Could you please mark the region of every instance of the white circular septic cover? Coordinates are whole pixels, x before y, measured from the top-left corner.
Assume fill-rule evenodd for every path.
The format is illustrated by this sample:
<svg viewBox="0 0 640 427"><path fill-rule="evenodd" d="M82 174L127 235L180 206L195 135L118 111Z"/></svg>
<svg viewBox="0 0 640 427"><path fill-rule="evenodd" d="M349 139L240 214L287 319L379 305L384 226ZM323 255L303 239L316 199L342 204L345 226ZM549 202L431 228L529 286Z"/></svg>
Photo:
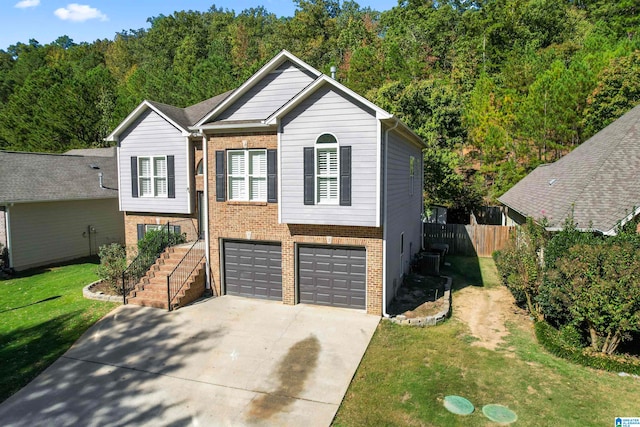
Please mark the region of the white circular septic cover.
<svg viewBox="0 0 640 427"><path fill-rule="evenodd" d="M517 421L517 417L516 413L504 406L495 404L488 404L490 405L485 405L482 409L483 414L492 421L499 423L505 424L509 424Z"/></svg>
<svg viewBox="0 0 640 427"><path fill-rule="evenodd" d="M465 398L458 396L453 395L444 397L444 407L449 411L455 414L460 415L468 415L474 412L474 405L470 401Z"/></svg>

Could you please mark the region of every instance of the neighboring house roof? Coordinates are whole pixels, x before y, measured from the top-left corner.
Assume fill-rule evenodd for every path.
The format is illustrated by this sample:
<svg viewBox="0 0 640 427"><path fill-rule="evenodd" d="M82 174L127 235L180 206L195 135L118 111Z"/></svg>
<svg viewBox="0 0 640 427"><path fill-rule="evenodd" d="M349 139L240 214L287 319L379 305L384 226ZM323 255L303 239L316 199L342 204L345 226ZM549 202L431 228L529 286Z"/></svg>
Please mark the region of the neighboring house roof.
<svg viewBox="0 0 640 427"><path fill-rule="evenodd" d="M116 157L71 155L0 151L0 203L4 204L20 202L53 201L115 198L118 196L117 187L117 168ZM99 188L99 172L103 172L103 183L105 188Z"/></svg>
<svg viewBox="0 0 640 427"><path fill-rule="evenodd" d="M565 219L573 213L573 219L579 229L599 231L608 235L616 234L617 226L631 220L640 210L640 119L640 104L594 136L554 163L538 167L497 200L524 216L539 221L546 217L552 230L562 228Z"/></svg>
<svg viewBox="0 0 640 427"><path fill-rule="evenodd" d="M88 156L107 157L112 157L116 156L116 146L112 147L100 148L78 149L73 149L66 152L63 154L70 155Z"/></svg>

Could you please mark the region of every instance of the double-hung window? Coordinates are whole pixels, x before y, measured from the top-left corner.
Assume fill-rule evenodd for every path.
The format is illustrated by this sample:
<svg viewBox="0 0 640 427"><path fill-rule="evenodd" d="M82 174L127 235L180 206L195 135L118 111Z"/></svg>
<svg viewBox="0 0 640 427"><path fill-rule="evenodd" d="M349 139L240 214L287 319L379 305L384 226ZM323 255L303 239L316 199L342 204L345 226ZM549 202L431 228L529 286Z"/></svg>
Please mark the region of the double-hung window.
<svg viewBox="0 0 640 427"><path fill-rule="evenodd" d="M227 153L228 199L234 201L267 201L267 150L261 149L259 150L229 150Z"/></svg>
<svg viewBox="0 0 640 427"><path fill-rule="evenodd" d="M158 156L156 157L138 157L138 179L139 197L167 197L168 193L167 176L167 156Z"/></svg>
<svg viewBox="0 0 640 427"><path fill-rule="evenodd" d="M334 136L330 134L324 134L319 137L316 144L316 190L317 198L316 202L320 204L337 204L339 200L338 197L338 181L339 175L337 142Z"/></svg>

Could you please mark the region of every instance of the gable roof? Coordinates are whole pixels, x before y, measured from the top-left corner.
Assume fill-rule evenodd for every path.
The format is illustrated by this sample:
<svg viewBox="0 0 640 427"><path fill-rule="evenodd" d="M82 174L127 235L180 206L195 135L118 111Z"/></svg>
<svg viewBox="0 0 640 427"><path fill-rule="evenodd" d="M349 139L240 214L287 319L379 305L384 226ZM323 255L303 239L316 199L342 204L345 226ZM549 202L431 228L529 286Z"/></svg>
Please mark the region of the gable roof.
<svg viewBox="0 0 640 427"><path fill-rule="evenodd" d="M0 151L0 204L45 201L59 201L97 199L117 198L117 170L116 157L67 155L22 152ZM103 172L104 188L100 188L98 173Z"/></svg>
<svg viewBox="0 0 640 427"><path fill-rule="evenodd" d="M179 130L185 135L191 134L189 128L234 92L233 90L218 95L186 108L182 108L154 101L144 100L117 126L112 133L105 138L106 141L117 141L118 136L126 130L142 113L148 109L153 110Z"/></svg>
<svg viewBox="0 0 640 427"><path fill-rule="evenodd" d="M307 71L318 78L323 74L286 50L283 50L233 92L233 94L220 103L193 126L196 128L202 127L208 121L229 107L250 89L271 72L286 61L290 61L297 66Z"/></svg>
<svg viewBox="0 0 640 427"><path fill-rule="evenodd" d="M599 231L608 235L616 234L616 227L620 222L625 223L636 215L640 206L640 104L553 164L541 165L524 178L497 200L524 216L529 216L538 221L547 218L550 229L562 228L565 219L573 213L573 219L579 229Z"/></svg>
<svg viewBox="0 0 640 427"><path fill-rule="evenodd" d="M91 156L102 157L112 157L116 156L116 146L100 148L73 149L65 152L64 154L69 155Z"/></svg>

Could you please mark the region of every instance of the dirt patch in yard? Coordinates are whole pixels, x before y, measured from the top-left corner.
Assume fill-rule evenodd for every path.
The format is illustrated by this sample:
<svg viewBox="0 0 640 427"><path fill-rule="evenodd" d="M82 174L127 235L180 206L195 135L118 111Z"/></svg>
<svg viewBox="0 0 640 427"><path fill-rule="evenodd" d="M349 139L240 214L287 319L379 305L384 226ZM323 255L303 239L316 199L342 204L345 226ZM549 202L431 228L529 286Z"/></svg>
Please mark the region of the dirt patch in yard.
<svg viewBox="0 0 640 427"><path fill-rule="evenodd" d="M453 294L453 316L467 324L470 330L471 335L477 339L471 344L492 350L496 350L500 345L504 344L505 337L509 334L506 324L510 322L520 323L525 315L524 311L517 307L513 297L506 287L501 286L490 288L477 287L469 286Z"/></svg>

